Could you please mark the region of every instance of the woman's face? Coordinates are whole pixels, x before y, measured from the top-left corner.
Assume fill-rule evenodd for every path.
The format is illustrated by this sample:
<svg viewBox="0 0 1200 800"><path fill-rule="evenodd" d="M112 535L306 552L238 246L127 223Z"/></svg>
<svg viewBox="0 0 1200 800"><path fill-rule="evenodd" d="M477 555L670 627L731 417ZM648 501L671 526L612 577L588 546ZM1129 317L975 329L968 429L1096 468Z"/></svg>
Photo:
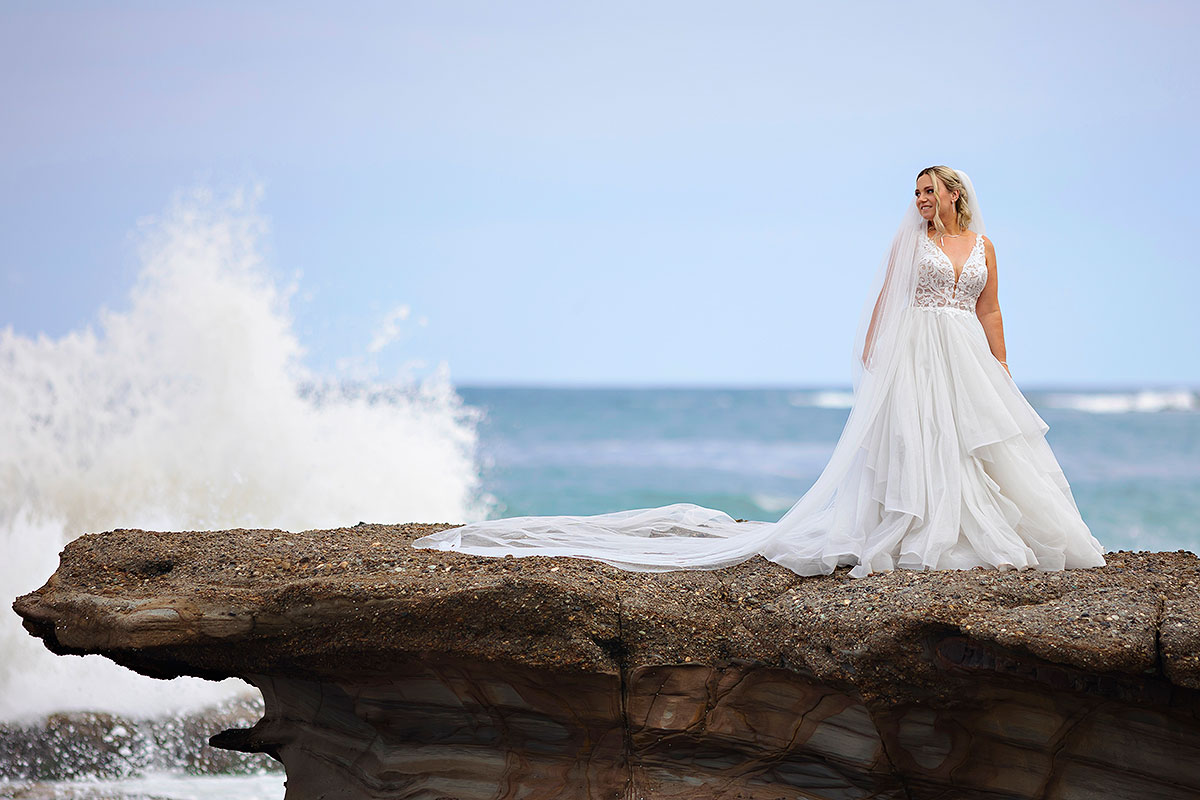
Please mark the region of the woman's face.
<svg viewBox="0 0 1200 800"><path fill-rule="evenodd" d="M936 215L935 192L932 175L924 174L917 179L915 194L915 202L922 217L927 221L932 221ZM954 212L954 204L958 197L958 192L949 192L942 183L936 193L942 212L951 216Z"/></svg>

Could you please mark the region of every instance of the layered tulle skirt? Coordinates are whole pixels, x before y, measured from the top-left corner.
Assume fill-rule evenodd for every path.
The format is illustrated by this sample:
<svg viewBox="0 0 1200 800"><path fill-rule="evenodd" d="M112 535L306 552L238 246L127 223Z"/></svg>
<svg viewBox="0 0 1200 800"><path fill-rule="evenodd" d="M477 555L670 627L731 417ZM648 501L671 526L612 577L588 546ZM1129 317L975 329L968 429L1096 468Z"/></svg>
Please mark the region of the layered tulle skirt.
<svg viewBox="0 0 1200 800"><path fill-rule="evenodd" d="M815 517L781 520L768 556L808 573L824 571L837 564L855 564L854 577L898 567L912 569L965 569L975 567L1052 570L1104 565L1103 549L1081 518L1069 485L1044 436L1048 428L991 353L983 329L975 314L951 308L909 308L902 323L894 375L852 463L841 480L831 507Z"/></svg>

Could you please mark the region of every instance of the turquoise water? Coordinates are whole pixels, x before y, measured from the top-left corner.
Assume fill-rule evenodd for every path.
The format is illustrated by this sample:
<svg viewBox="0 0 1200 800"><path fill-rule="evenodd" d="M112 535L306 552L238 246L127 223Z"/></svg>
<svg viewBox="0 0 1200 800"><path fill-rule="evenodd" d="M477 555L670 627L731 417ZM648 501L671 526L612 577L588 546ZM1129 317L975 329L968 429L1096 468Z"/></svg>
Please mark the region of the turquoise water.
<svg viewBox="0 0 1200 800"><path fill-rule="evenodd" d="M539 514L586 514L688 501L719 509L741 518L775 520L785 512L816 478L831 453L848 414L848 389L581 389L461 387L463 400L484 412L479 426L483 489L495 499L492 516ZM1027 391L1026 396L1050 427L1047 437L1067 476L1084 519L1107 549L1200 550L1200 397L1195 390L1062 390Z"/></svg>

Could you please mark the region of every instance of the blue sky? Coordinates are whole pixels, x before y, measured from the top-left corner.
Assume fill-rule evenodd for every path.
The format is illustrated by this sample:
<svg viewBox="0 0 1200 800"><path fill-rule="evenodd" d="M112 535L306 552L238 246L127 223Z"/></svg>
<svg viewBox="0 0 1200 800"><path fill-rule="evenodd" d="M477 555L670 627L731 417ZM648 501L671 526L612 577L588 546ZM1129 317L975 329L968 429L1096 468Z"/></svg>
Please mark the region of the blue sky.
<svg viewBox="0 0 1200 800"><path fill-rule="evenodd" d="M122 309L139 268L129 231L183 188L263 185L270 265L282 282L298 281L291 308L311 368L324 372L365 354L377 329L398 305L412 309L400 341L374 355L386 375L413 359L446 363L459 383L846 385L855 324L868 282L923 166L942 162L967 170L977 184L998 258L1010 364L1021 385L1200 385L1195 246L1200 5L1193 3L450 2L414 3L3 3L0 10L0 327L58 337L93 321L100 307Z"/></svg>

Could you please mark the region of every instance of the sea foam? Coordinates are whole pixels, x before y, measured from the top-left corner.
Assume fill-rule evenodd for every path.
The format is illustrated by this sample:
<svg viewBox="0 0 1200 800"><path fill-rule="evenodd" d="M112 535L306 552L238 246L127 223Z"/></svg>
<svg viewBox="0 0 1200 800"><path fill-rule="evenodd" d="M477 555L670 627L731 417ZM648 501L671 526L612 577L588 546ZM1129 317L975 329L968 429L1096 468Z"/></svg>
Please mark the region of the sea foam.
<svg viewBox="0 0 1200 800"><path fill-rule="evenodd" d="M10 598L36 588L53 572L61 546L78 535L121 527L172 530L266 527L294 530L352 525L358 522L459 521L484 515L478 493L475 418L450 385L444 368L423 380L387 386L358 384L351 390L307 372L288 308L290 289L280 286L259 255L266 222L256 211L257 193L239 192L222 199L200 190L177 199L164 214L139 227L141 270L123 311L101 311L93 325L57 338L21 336L9 328L0 331L0 562L0 596ZM58 710L86 709L145 715L213 701L229 694L232 688L198 681L153 682L96 657L53 657L7 613L0 622L0 719L16 719Z"/></svg>

